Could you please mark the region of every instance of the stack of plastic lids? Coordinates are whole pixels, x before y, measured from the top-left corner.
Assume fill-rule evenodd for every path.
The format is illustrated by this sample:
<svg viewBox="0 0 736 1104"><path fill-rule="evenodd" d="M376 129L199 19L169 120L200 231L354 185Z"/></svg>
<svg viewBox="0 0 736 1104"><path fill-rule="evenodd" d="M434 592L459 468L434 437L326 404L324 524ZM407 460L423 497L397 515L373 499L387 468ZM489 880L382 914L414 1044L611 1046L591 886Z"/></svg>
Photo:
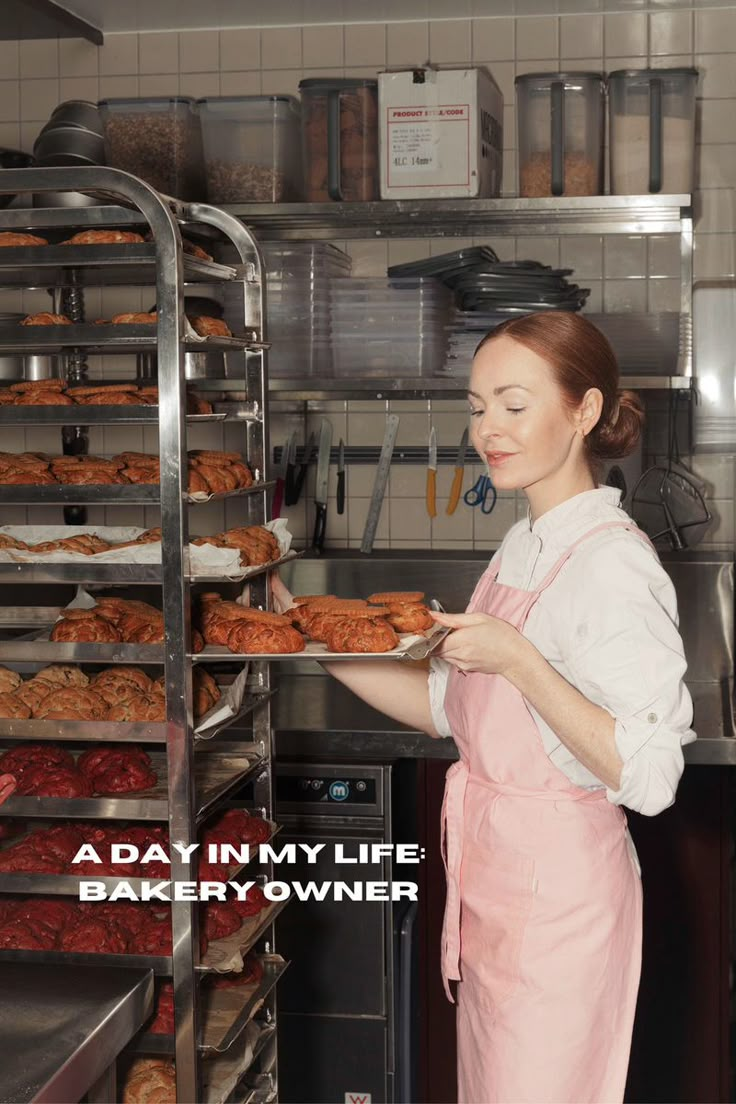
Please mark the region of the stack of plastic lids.
<svg viewBox="0 0 736 1104"><path fill-rule="evenodd" d="M312 375L331 375L333 371L331 332L331 307L332 287L351 275L351 257L330 243L266 243L261 246L266 270L266 310L269 340L272 344L269 354L269 371L272 376L306 377Z"/></svg>
<svg viewBox="0 0 736 1104"><path fill-rule="evenodd" d="M354 278L332 283L332 336L335 372L336 376L425 376L441 374L446 359L448 326L452 315L452 294L437 280L420 278Z"/></svg>
<svg viewBox="0 0 736 1104"><path fill-rule="evenodd" d="M507 319L538 311L551 310L579 311L583 306L590 291L566 280L573 270L553 268L535 261L501 262L491 247L473 247L390 268L390 277L432 277L443 282L454 293L457 310L454 324L450 328L448 358L444 371L451 375L456 370L466 370L480 336Z"/></svg>

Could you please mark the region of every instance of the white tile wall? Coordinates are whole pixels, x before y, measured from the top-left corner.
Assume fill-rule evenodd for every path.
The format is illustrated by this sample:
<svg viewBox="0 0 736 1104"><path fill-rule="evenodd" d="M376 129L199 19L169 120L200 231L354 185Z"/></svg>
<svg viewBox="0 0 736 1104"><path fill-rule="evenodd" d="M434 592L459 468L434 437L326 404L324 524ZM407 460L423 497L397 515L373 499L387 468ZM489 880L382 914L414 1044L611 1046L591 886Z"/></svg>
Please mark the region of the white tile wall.
<svg viewBox="0 0 736 1104"><path fill-rule="evenodd" d="M504 94L505 164L503 192L515 195L517 146L514 79L522 72L562 67L608 70L626 67L696 65L701 71L698 106L696 276L710 279L736 275L736 194L736 3L729 9L671 11L465 19L462 6L456 19L381 23L366 9L366 23L111 35L101 49L80 40L0 42L0 143L29 148L59 99L172 94L203 95L296 92L300 79L323 74L371 76L383 67L426 62L488 65ZM679 253L674 238L580 238L499 240L491 243L503 259L530 257L575 269L575 278L591 289L587 310L678 310L679 300ZM426 514L424 466L395 466L377 535L377 547L492 547L526 507L523 495L502 496L490 518L461 505L451 519L444 512L452 469L440 467L438 517L432 523ZM479 242L438 239L346 242L357 275L384 275L386 266ZM708 482L719 523L709 536L714 547L733 546L734 456L696 457L693 464ZM359 544L372 488L373 468L357 465L348 472L348 505L341 519L330 509L328 544ZM330 404L327 412L347 444L381 444L386 404ZM402 416L400 441L425 445L430 417L425 403L392 403ZM464 421L463 403L434 403L433 418L442 445L456 445ZM92 309L103 315L144 306L136 290L107 289ZM666 403L649 395L648 456L663 446ZM290 514L298 538L311 532L314 506L307 496ZM300 415L284 413L274 406L273 442L281 445L288 426L308 429ZM225 524L222 509L196 516L196 531ZM128 448L155 447L153 434L125 431ZM45 291L23 295L26 309L47 304ZM107 433L94 447L112 451L122 444ZM0 291L0 309L12 309L18 297ZM114 366L120 376L132 371L129 360ZM324 410L315 407L308 424L317 423ZM32 447L30 437L17 448ZM466 488L474 474L469 467Z"/></svg>

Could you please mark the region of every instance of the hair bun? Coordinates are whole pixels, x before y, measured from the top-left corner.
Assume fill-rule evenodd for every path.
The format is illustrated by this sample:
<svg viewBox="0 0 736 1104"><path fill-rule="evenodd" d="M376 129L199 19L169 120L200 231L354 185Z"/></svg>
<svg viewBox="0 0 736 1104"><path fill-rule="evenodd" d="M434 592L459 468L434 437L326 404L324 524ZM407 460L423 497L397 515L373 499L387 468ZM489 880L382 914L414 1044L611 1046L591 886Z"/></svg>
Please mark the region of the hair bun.
<svg viewBox="0 0 736 1104"><path fill-rule="evenodd" d="M619 392L607 419L601 420L589 436L589 445L592 457L599 460L606 460L622 458L634 451L641 435L645 414L643 405L637 393L629 390L623 390Z"/></svg>

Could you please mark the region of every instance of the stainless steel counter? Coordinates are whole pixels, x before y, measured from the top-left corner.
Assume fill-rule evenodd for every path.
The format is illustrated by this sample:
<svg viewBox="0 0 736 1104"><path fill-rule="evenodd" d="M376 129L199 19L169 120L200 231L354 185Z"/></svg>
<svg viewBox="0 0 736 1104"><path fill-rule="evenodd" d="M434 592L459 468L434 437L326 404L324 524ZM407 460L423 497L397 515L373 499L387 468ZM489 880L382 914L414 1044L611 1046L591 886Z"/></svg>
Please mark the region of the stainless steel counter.
<svg viewBox="0 0 736 1104"><path fill-rule="evenodd" d="M277 756L283 758L355 759L384 761L401 758L435 758L453 760L458 757L453 739L433 739L423 733L410 730L369 707L334 679L319 673L281 676L274 706L274 722ZM695 717L694 727L699 739L684 750L687 763L736 766L736 730L734 726L733 687L728 683L701 682L688 684L693 698Z"/></svg>
<svg viewBox="0 0 736 1104"><path fill-rule="evenodd" d="M153 972L149 970L70 966L55 966L52 971L46 966L23 963L4 962L0 968L0 1104L76 1104L100 1079L151 1013L153 1005ZM120 1095L110 1095L109 1102L120 1099Z"/></svg>
<svg viewBox="0 0 736 1104"><path fill-rule="evenodd" d="M736 726L734 722L734 565L731 553L694 551L679 553L661 552L661 560L677 592L680 629L688 661L687 684L694 701L694 727L699 739L684 750L687 763L736 766ZM422 733L412 732L369 707L322 672L315 663L292 665L290 675L282 675L274 713L278 755L333 758L387 759L405 757L456 759L457 753L452 739L434 740ZM351 597L387 589L421 589L440 600L447 610L464 609L474 586L488 561L490 552L433 553L381 551L362 558L348 552L302 559L282 569L282 575L296 593L332 593Z"/></svg>

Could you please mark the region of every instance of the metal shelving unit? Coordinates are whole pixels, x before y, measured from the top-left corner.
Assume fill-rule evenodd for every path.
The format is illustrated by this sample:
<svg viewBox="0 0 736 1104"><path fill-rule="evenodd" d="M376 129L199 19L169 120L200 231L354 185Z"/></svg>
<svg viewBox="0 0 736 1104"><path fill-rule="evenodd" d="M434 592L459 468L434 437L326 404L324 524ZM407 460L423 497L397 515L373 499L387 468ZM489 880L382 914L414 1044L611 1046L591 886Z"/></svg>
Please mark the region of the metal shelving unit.
<svg viewBox="0 0 736 1104"><path fill-rule="evenodd" d="M0 745L16 740L148 742L161 747L152 757L161 782L149 793L84 799L12 798L2 815L44 818L72 817L167 822L171 840L184 845L196 842L198 826L248 782L259 814L272 820L270 680L268 664L254 663L241 711L198 739L193 719L190 585L205 578L188 574L188 511L198 505L187 493L187 429L192 425L233 421L243 426L243 451L254 474L254 486L226 497L242 500L243 524L256 524L268 518L268 399L262 263L255 237L227 212L202 204L184 204L158 194L138 179L113 169L96 168L5 170L2 180L3 193L92 190L116 199L117 206L0 211L0 229L35 228L60 241L78 229L132 226L151 233L151 244L4 248L0 257L0 286L71 288L150 285L158 308L158 325L142 327L85 324L0 330L0 350L119 354L157 353L159 402L155 407L79 406L0 408L0 428L42 426L52 432L79 425L158 425L161 474L158 486L0 486L0 504L124 506L133 503L159 507L163 553L161 565L105 565L17 563L0 565L0 583L160 587L165 626L164 645L57 644L51 641L13 639L8 633L54 621L53 606L4 608L0 662L29 671L49 662L93 664L130 663L163 667L166 683L166 722L152 724L0 720ZM107 963L123 967L145 966L173 978L176 1030L174 1041L178 1100L188 1103L202 1098L202 1006L198 975L211 969L213 950L200 959L197 902L171 902L174 956L69 955L58 952L0 951L0 961ZM201 294L217 291L234 338L193 337L184 314L184 295L191 289ZM66 875L0 875L0 893L76 893L80 878ZM238 264L222 265L193 258L182 251L181 231L193 226L201 237L227 241L237 252ZM242 953L264 940L266 953L274 953L273 924L282 904L243 924ZM187 415L186 388L221 393L220 376L226 377L234 402L219 403L214 415ZM253 603L266 606L271 602L266 568L248 578ZM189 353L211 355L212 372L187 380ZM267 1023L276 1023L275 985L280 973L271 972L264 996ZM216 738L246 718L249 723L248 743ZM175 850L171 857L170 879L187 881L192 875ZM275 1043L270 1030L263 1042L275 1074ZM264 1073L256 1062L251 1076Z"/></svg>
<svg viewBox="0 0 736 1104"><path fill-rule="evenodd" d="M261 241L302 241L311 240L482 237L564 236L575 235L678 235L680 243L680 333L677 376L622 377L621 386L642 390L692 389L693 380L692 343L693 223L692 198L689 194L664 195L489 199L388 200L364 203L238 204L223 208L252 228ZM296 401L340 399L427 398L461 398L467 381L438 378L419 379L293 380L280 378L270 383L274 398Z"/></svg>

